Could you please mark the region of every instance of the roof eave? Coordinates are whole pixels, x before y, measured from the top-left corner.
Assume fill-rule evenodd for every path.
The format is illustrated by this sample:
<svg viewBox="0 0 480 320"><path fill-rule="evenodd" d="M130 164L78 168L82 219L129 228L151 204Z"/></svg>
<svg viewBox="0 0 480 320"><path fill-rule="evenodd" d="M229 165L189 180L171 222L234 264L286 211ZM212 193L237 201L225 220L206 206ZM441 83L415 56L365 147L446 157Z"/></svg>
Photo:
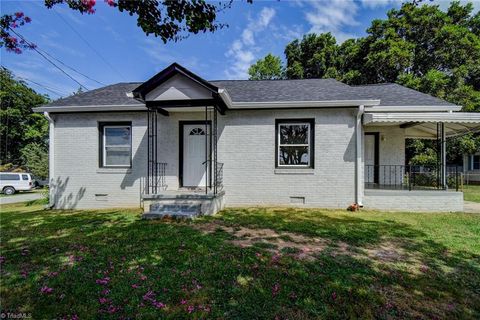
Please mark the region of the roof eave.
<svg viewBox="0 0 480 320"><path fill-rule="evenodd" d="M361 105L368 106L374 106L380 104L380 100L327 100L323 101L277 101L255 102L231 102L231 109L267 109L290 108L307 108L330 107L357 107Z"/></svg>
<svg viewBox="0 0 480 320"><path fill-rule="evenodd" d="M455 105L419 105L387 106L383 106L377 105L379 106L367 106L366 112L448 112L461 111L462 107Z"/></svg>
<svg viewBox="0 0 480 320"><path fill-rule="evenodd" d="M101 105L79 106L43 106L31 109L35 112L42 113L44 112L55 113L63 112L61 113L73 112L71 113L78 112L99 112L103 111L107 112L116 111L120 112L129 111L142 111L146 110L145 104L133 104L131 105Z"/></svg>

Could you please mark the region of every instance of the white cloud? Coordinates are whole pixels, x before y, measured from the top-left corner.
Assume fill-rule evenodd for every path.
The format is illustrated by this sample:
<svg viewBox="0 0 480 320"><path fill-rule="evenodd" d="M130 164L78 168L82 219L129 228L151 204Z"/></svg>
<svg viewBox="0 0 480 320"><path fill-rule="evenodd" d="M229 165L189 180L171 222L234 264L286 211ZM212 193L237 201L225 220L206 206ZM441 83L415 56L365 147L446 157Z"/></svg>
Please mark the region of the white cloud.
<svg viewBox="0 0 480 320"><path fill-rule="evenodd" d="M362 6L367 8L372 9L379 8L392 5L396 5L400 6L403 2L403 0L360 0Z"/></svg>
<svg viewBox="0 0 480 320"><path fill-rule="evenodd" d="M258 26L259 28L263 28L267 27L273 18L275 14L275 10L272 8L264 7L260 13L259 21L258 22Z"/></svg>
<svg viewBox="0 0 480 320"><path fill-rule="evenodd" d="M256 59L255 52L257 48L255 48L255 35L265 30L270 24L276 13L273 8L264 7L253 21L251 18L247 26L241 33L241 37L233 41L225 55L231 59L230 66L225 71L226 77L233 79L243 79L248 78L248 69L255 60Z"/></svg>
<svg viewBox="0 0 480 320"><path fill-rule="evenodd" d="M350 27L360 25L356 18L358 11L358 6L355 2L347 0L332 0L327 2L321 1L311 1L307 2L310 6L309 10L305 12L305 18L311 26L310 33L318 33L331 32L337 39L340 43L351 37L355 37L355 35L347 33L342 30L345 27Z"/></svg>

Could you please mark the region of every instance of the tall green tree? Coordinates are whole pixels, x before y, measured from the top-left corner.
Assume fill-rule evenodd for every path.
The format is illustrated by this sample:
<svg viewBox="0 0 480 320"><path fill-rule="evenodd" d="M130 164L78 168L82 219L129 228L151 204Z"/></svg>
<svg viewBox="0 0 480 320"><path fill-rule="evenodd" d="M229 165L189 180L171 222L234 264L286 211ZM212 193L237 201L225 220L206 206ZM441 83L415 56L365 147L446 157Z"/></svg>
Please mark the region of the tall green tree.
<svg viewBox="0 0 480 320"><path fill-rule="evenodd" d="M331 33L319 34L321 35L311 34L305 35L302 40L295 40L288 44L285 49L285 54L287 62L286 73L287 78L293 79L310 78L334 77L337 73L338 48L335 37Z"/></svg>
<svg viewBox="0 0 480 320"><path fill-rule="evenodd" d="M464 111L480 112L480 12L473 14L473 5L469 3L463 5L458 1L453 1L445 12L441 10L438 5L411 3L405 3L398 9L393 9L388 12L386 19L372 21L365 37L347 40L339 45L330 33L305 35L302 39L297 39L288 44L285 49L286 63L286 77L290 79L307 78L334 78L348 84L398 83L462 106ZM480 140L477 134L448 140L449 160L460 162L460 154L480 150ZM432 144L409 145L408 150L432 156Z"/></svg>
<svg viewBox="0 0 480 320"><path fill-rule="evenodd" d="M305 35L301 40L297 39L288 44L285 49L287 78L334 78L349 84L358 84L395 82L463 106L463 111L480 111L480 13L472 14L474 6L470 3L463 5L455 0L445 12L441 10L438 5L405 3L398 9L393 9L388 12L387 19L373 21L367 31L367 36L357 39L350 39L337 46L335 39L330 33Z"/></svg>
<svg viewBox="0 0 480 320"><path fill-rule="evenodd" d="M1 141L0 148L0 164L11 163L18 165L24 164L21 151L28 144L35 143L46 148L48 139L48 121L44 118L42 114L33 113L32 108L49 102L48 97L37 93L23 82L15 79L10 71L4 68L0 68L0 117L1 121L0 132Z"/></svg>
<svg viewBox="0 0 480 320"><path fill-rule="evenodd" d="M283 79L284 75L281 58L273 55L269 53L263 58L258 60L255 64L251 65L248 71L250 76L249 80L268 80Z"/></svg>

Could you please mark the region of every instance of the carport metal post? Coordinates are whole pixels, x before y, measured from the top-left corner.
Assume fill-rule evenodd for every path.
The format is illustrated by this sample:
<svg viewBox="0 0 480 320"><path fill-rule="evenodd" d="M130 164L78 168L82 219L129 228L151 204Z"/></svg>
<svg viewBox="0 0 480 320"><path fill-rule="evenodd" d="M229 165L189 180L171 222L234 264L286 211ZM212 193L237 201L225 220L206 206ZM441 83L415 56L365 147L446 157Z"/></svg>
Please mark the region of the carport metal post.
<svg viewBox="0 0 480 320"><path fill-rule="evenodd" d="M446 152L446 135L445 131L444 124L442 121L440 124L439 122L440 128L440 158L441 163L440 167L441 171L441 179L442 185L444 190L448 189L447 180L447 173Z"/></svg>

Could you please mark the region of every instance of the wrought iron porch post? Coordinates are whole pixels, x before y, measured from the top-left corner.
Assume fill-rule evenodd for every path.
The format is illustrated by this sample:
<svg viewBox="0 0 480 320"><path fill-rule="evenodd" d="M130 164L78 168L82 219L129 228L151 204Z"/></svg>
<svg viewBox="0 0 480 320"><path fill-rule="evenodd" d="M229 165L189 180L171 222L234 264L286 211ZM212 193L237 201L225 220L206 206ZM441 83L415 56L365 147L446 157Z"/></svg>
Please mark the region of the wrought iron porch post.
<svg viewBox="0 0 480 320"><path fill-rule="evenodd" d="M208 107L206 104L205 109L205 194L208 194Z"/></svg>
<svg viewBox="0 0 480 320"><path fill-rule="evenodd" d="M146 189L146 194L150 194L150 139L151 141L150 133L150 108L147 107L147 167L146 182L145 191Z"/></svg>
<svg viewBox="0 0 480 320"><path fill-rule="evenodd" d="M214 190L214 195L218 194L217 193L218 178L217 173L217 160L218 162L217 155L217 147L218 149L217 140L217 122L218 118L217 111L217 106L215 106L213 112L213 138L214 151L213 158L213 168L214 186L213 184Z"/></svg>

